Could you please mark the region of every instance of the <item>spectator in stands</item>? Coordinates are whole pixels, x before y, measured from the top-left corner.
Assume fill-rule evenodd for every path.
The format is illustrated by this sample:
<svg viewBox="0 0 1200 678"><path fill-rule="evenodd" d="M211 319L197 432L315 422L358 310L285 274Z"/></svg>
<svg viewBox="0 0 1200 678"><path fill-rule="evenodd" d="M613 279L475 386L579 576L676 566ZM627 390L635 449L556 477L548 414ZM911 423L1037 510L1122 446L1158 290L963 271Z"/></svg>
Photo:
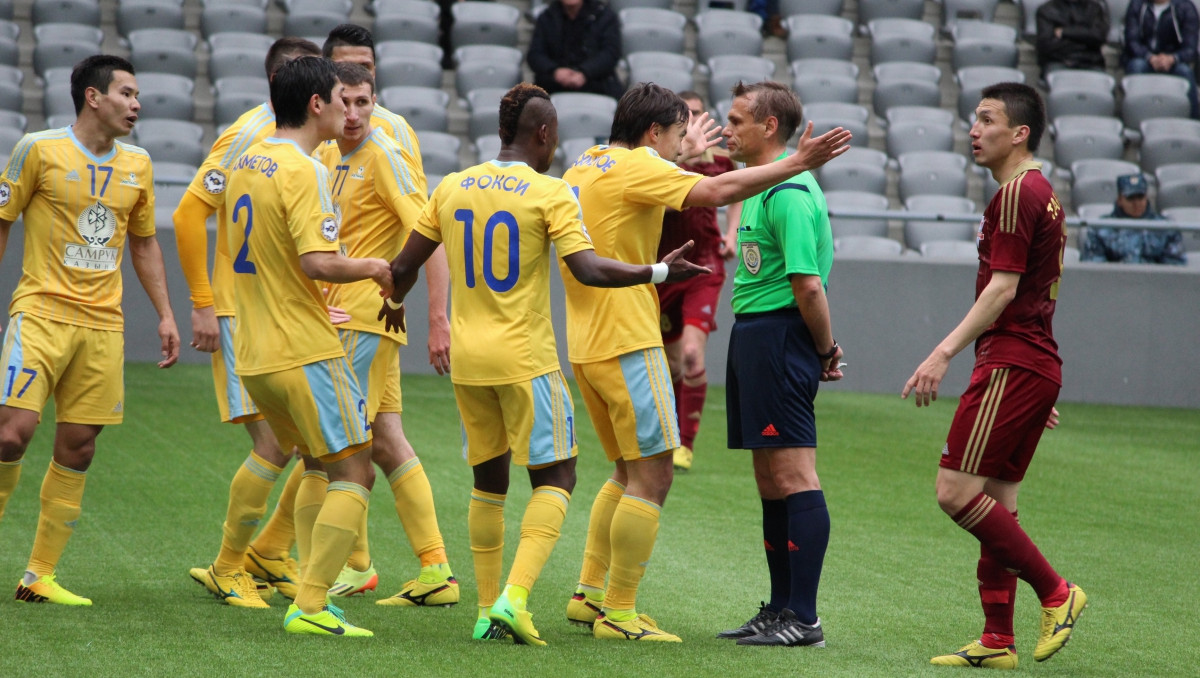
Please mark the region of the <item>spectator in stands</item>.
<svg viewBox="0 0 1200 678"><path fill-rule="evenodd" d="M550 93L572 91L596 93L618 98L624 93L625 87L616 71L618 62L622 56L619 19L613 10L598 0L553 0L537 18L532 37L527 60L535 75L535 83Z"/></svg>
<svg viewBox="0 0 1200 678"><path fill-rule="evenodd" d="M1127 74L1166 73L1185 78L1189 83L1189 95L1192 119L1200 118L1200 105L1198 101L1193 66L1197 56L1197 44L1200 31L1200 16L1192 0L1132 0L1125 15L1125 30L1124 67Z"/></svg>
<svg viewBox="0 0 1200 678"><path fill-rule="evenodd" d="M1186 263L1182 233L1176 229L1150 229L1101 227L1087 229L1087 235L1081 247L1081 261L1096 262L1154 263L1181 265ZM1163 220L1162 216L1155 212L1149 203L1145 176L1139 173L1120 176L1117 181L1118 195L1111 218Z"/></svg>
<svg viewBox="0 0 1200 678"><path fill-rule="evenodd" d="M1110 27L1108 7L1104 0L1051 0L1038 8L1036 15L1037 22L1036 45L1038 62L1043 79L1049 71L1066 68L1075 69L1105 70L1105 60L1100 49L1106 42Z"/></svg>

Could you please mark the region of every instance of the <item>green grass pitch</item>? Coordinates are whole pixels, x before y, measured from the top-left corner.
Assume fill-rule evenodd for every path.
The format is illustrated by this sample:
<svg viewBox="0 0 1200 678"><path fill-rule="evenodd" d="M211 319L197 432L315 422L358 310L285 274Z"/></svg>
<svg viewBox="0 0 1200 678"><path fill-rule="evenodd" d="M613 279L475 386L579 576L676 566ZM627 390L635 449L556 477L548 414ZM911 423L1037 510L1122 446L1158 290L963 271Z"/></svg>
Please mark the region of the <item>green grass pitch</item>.
<svg viewBox="0 0 1200 678"><path fill-rule="evenodd" d="M241 427L218 424L208 368L181 365L163 373L146 364L128 366L126 422L101 434L84 501L84 515L58 569L65 586L96 601L89 610L18 604L6 593L0 601L0 676L505 676L951 676L957 670L928 666L929 656L958 649L982 628L974 575L978 544L939 512L932 479L955 403L948 398L923 411L895 396L851 394L826 387L818 401L819 467L832 518L832 535L823 575L819 607L829 644L826 649L745 648L713 638L716 631L742 623L767 594L757 500L746 453L724 450L723 390L711 388L692 472L678 474L663 515L653 560L640 590L639 607L686 641L682 645L652 646L599 642L564 621L564 607L576 581L591 500L609 470L588 423L579 424L579 480L561 538L530 599L535 621L549 647L535 648L472 642L475 594L466 526L470 471L461 457L460 433L450 382L436 377L405 377L406 430L430 477L452 566L462 586L463 603L451 609L383 608L372 603L380 595L389 595L418 570L381 478L372 499L370 544L381 578L378 596L358 597L343 605L351 621L375 631L377 637L360 641L288 636L281 629L284 605L278 597L267 612L240 610L221 605L187 577L187 568L208 564L217 552L229 481L251 446ZM1061 427L1044 437L1020 501L1022 523L1057 569L1088 592L1091 604L1068 648L1044 665L1032 661L1039 609L1030 588L1022 583L1016 610L1020 672L1049 676L1189 676L1200 670L1196 593L1200 543L1200 413L1190 410L1122 408L1063 403ZM50 454L53 415L49 410L25 460L22 480L0 525L0 570L14 588L27 558L36 522L39 485ZM507 572L529 488L525 474L516 470L508 501ZM577 422L587 420L577 395Z"/></svg>

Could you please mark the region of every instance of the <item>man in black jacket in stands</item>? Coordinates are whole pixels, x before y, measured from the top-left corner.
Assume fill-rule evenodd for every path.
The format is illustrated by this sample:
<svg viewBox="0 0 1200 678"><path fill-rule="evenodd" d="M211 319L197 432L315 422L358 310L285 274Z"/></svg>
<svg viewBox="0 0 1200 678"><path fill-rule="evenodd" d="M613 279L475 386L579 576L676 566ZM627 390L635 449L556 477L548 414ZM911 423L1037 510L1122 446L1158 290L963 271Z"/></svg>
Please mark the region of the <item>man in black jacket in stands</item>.
<svg viewBox="0 0 1200 678"><path fill-rule="evenodd" d="M1043 78L1048 72L1064 68L1077 69L1105 70L1105 60L1100 49L1106 43L1110 27L1110 20L1107 4L1102 0L1051 0L1037 9L1036 15L1037 23L1036 46L1038 62Z"/></svg>
<svg viewBox="0 0 1200 678"><path fill-rule="evenodd" d="M555 0L538 16L532 37L527 60L535 75L535 83L550 93L569 91L597 93L619 98L626 89L615 70L621 57L620 24L617 16L607 5L594 0Z"/></svg>

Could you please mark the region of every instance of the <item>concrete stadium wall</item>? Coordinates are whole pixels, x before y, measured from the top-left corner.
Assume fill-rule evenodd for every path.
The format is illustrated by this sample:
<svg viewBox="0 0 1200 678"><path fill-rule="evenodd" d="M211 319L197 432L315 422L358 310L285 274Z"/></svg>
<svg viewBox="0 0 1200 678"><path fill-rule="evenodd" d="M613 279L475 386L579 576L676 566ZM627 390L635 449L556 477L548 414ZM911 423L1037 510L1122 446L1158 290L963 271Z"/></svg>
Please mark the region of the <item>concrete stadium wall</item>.
<svg viewBox="0 0 1200 678"><path fill-rule="evenodd" d="M1065 270L1055 320L1055 333L1064 360L1062 401L1200 408L1200 269L1145 265L1076 264ZM961 319L971 305L976 264L969 262L931 261L910 256L891 259L836 259L828 290L836 337L846 352L846 379L823 388L897 394L916 366ZM127 360L156 361L159 355L155 314L126 256L124 263ZM208 358L187 346L191 336L188 291L179 268L173 233L170 227L160 228L159 241L164 252L172 302L183 339L182 361L207 364ZM408 299L410 342L401 354L405 373L434 373L427 360L427 294L422 280ZM709 340L708 373L711 382L724 383L726 345L733 320L728 303L733 268L731 262L715 332ZM14 225L0 270L0 297L7 304L19 278L24 232ZM559 344L560 360L569 376L562 287L556 267L552 284L553 318ZM953 361L941 394L956 397L966 386L972 361L969 349ZM210 231L210 259L215 234Z"/></svg>

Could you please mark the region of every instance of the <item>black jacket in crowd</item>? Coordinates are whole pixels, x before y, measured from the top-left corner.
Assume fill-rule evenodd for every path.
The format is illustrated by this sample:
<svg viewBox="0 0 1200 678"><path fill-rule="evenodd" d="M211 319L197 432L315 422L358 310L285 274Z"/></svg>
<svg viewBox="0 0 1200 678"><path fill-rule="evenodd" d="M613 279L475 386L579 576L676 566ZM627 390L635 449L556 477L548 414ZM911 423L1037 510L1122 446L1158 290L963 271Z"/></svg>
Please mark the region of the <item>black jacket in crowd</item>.
<svg viewBox="0 0 1200 678"><path fill-rule="evenodd" d="M620 24L617 15L607 5L594 0L586 0L575 20L568 20L560 2L555 0L539 15L533 32L527 60L535 75L535 84L552 93L565 90L554 80L554 70L560 67L568 67L583 73L588 79L582 91L608 95L618 99L624 92L625 88L616 71L621 55Z"/></svg>
<svg viewBox="0 0 1200 678"><path fill-rule="evenodd" d="M1092 69L1105 69L1105 61L1100 49L1106 42L1110 27L1108 8L1104 0L1051 0L1037 9L1036 17L1037 28L1036 47L1039 65L1044 71L1047 64L1060 63L1069 68ZM1053 31L1061 26L1062 38L1056 38Z"/></svg>
<svg viewBox="0 0 1200 678"><path fill-rule="evenodd" d="M1132 0L1125 17L1125 61L1134 58L1146 59L1155 54L1172 54L1178 62L1191 66L1196 61L1198 34L1200 30L1200 17L1192 0L1170 0L1167 9L1156 19L1152 10L1153 0Z"/></svg>

